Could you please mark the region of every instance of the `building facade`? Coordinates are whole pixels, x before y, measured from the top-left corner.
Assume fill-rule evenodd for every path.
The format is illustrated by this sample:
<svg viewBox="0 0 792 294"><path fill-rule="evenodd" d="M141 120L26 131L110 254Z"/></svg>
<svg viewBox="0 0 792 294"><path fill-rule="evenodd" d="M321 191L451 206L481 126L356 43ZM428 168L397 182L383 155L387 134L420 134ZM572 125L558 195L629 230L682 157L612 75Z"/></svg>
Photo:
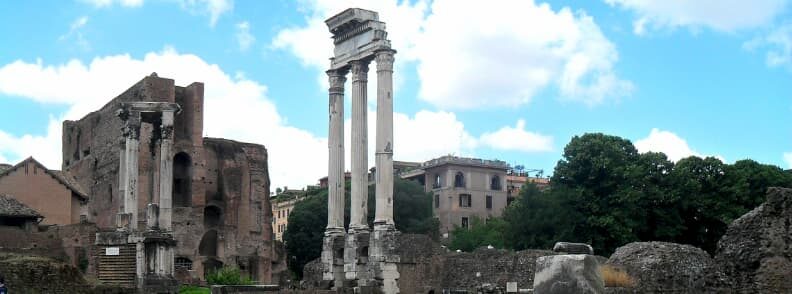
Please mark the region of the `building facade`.
<svg viewBox="0 0 792 294"><path fill-rule="evenodd" d="M450 156L445 156L422 163L420 167L405 171L401 174L402 178L412 179L424 184L425 190L432 194L434 214L440 222L440 233L445 236L456 227L468 227L475 217L484 220L493 217L500 217L507 204L506 173L509 167L506 162L494 160L487 160Z"/></svg>
<svg viewBox="0 0 792 294"><path fill-rule="evenodd" d="M227 265L237 267L257 281L272 282L272 229L267 162L267 151L264 146L223 139L203 137L204 87L203 83L193 83L185 87L175 86L172 79L161 78L153 74L143 79L99 109L76 121L64 121L63 126L63 170L72 174L91 196L87 209L87 218L101 229L115 229L119 212L128 202L119 173L123 151L122 130L127 130L118 113L123 104L149 102L177 104L179 109L173 116L172 130L161 130L165 125L160 117L142 113L139 119L139 149L136 154L137 173L136 196L132 200L136 207L131 218L139 228L146 228L147 203L159 203L161 181L168 181L160 175L163 153L171 160L172 203L171 208L173 237L176 243L173 262L176 275L183 282L202 280L209 271ZM172 137L172 146L166 153L156 146L161 140L160 135Z"/></svg>
<svg viewBox="0 0 792 294"><path fill-rule="evenodd" d="M272 208L272 216L274 239L279 241L283 241L283 236L287 228L289 215L294 208L297 202L302 200L306 197L307 192L303 190L286 190L281 193L276 195L271 198Z"/></svg>
<svg viewBox="0 0 792 294"><path fill-rule="evenodd" d="M41 224L46 225L66 225L79 223L82 217L84 220L87 216L86 204L89 197L77 182L69 173L56 170L50 170L30 156L16 165L4 167L0 174L0 194L6 194L41 214L44 218Z"/></svg>

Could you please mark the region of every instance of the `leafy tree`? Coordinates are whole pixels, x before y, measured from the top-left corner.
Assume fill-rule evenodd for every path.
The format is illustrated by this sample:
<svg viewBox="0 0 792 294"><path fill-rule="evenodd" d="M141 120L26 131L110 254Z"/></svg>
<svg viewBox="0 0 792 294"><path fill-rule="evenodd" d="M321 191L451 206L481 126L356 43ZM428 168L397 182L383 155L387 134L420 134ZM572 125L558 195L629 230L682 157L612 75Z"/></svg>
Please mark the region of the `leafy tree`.
<svg viewBox="0 0 792 294"><path fill-rule="evenodd" d="M470 228L455 227L452 233L453 237L449 248L453 250L460 250L469 252L474 250L479 247L491 245L497 248L505 248L505 236L507 224L502 218L491 218L484 221L478 218L473 218L471 222Z"/></svg>
<svg viewBox="0 0 792 294"><path fill-rule="evenodd" d="M283 236L287 251L289 269L301 279L304 266L310 261L320 257L325 228L327 224L327 189L317 189L308 191L308 198L297 203L290 214L287 229ZM423 187L416 182L399 179L394 180L394 219L396 228L402 232L428 234L437 238L438 223L432 214L432 199L431 194L424 192ZM373 224L375 209L375 185L370 185L368 191L368 218L369 226ZM345 227L349 226L349 214L350 193L349 182L346 188Z"/></svg>

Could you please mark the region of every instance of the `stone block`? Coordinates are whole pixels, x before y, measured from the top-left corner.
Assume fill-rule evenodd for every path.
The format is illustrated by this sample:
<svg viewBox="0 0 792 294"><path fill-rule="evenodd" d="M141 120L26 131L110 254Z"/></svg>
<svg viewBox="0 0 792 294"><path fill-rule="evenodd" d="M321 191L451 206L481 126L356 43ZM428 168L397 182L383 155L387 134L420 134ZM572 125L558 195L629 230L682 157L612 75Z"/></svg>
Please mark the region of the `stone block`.
<svg viewBox="0 0 792 294"><path fill-rule="evenodd" d="M553 248L554 252L566 254L584 254L593 255L593 248L588 244L582 243L560 242L556 242Z"/></svg>
<svg viewBox="0 0 792 294"><path fill-rule="evenodd" d="M598 269L599 264L592 255L576 254L574 255L563 255L547 256L538 258L536 262L536 273L534 277L534 291L537 293L547 294L578 293L604 293L604 283Z"/></svg>

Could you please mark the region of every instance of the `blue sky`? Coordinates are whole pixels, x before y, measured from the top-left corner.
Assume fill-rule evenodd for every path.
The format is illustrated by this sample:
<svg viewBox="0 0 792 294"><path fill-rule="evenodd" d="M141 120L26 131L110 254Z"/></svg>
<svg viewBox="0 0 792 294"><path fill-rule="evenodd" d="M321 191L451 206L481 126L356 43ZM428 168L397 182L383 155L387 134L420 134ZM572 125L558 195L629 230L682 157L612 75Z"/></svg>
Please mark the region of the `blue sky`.
<svg viewBox="0 0 792 294"><path fill-rule="evenodd" d="M421 161L448 154L505 160L550 174L570 137L588 132L603 132L632 140L641 151L663 151L675 160L688 155L716 156L728 162L747 158L792 169L792 17L788 0L724 1L648 1L626 0L582 1L351 1L317 0L292 1L172 0L88 0L39 3L14 1L0 1L0 162L15 163L31 154L51 168L60 168L60 127L63 119L77 119L96 109L153 71L183 86L198 81L206 83L205 135L261 143L269 148L272 185L298 187L313 183L327 171L327 85L325 73L333 46L323 20L349 6L378 10L397 52L395 71L395 160ZM369 110L375 110L374 91L370 91ZM369 87L376 87L372 70ZM373 132L374 117L371 113L369 123Z"/></svg>

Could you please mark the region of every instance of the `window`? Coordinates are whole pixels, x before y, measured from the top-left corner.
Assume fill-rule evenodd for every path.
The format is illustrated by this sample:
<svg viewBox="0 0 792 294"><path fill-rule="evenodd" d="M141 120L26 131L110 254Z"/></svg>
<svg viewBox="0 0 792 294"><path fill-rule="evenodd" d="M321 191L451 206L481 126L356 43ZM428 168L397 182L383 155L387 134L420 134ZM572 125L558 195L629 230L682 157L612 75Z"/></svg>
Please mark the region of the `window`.
<svg viewBox="0 0 792 294"><path fill-rule="evenodd" d="M467 229L469 226L469 222L468 217L462 217L461 220L461 227Z"/></svg>
<svg viewBox="0 0 792 294"><path fill-rule="evenodd" d="M435 208L439 208L440 206L440 196L439 194L435 194L434 197L434 204Z"/></svg>
<svg viewBox="0 0 792 294"><path fill-rule="evenodd" d="M441 178L439 174L435 174L433 185L432 187L435 188L441 188Z"/></svg>
<svg viewBox="0 0 792 294"><path fill-rule="evenodd" d="M492 197L491 195L487 195L486 198L486 208L488 209L492 209Z"/></svg>
<svg viewBox="0 0 792 294"><path fill-rule="evenodd" d="M495 190L500 191L501 189L501 181L499 176L497 175L496 175L491 178L491 184L490 186L491 190Z"/></svg>
<svg viewBox="0 0 792 294"><path fill-rule="evenodd" d="M460 194L459 197L459 206L462 207L471 207L471 195L469 194Z"/></svg>
<svg viewBox="0 0 792 294"><path fill-rule="evenodd" d="M192 262L190 259L183 257L176 257L174 262L174 266L176 270L192 270Z"/></svg>
<svg viewBox="0 0 792 294"><path fill-rule="evenodd" d="M173 207L189 207L191 204L191 193L190 189L191 183L191 165L192 165L190 157L186 152L180 152L174 156L173 163L173 183L172 187L173 195Z"/></svg>
<svg viewBox="0 0 792 294"><path fill-rule="evenodd" d="M461 172L457 172L454 179L454 186L457 187L465 187L464 176L465 175Z"/></svg>

